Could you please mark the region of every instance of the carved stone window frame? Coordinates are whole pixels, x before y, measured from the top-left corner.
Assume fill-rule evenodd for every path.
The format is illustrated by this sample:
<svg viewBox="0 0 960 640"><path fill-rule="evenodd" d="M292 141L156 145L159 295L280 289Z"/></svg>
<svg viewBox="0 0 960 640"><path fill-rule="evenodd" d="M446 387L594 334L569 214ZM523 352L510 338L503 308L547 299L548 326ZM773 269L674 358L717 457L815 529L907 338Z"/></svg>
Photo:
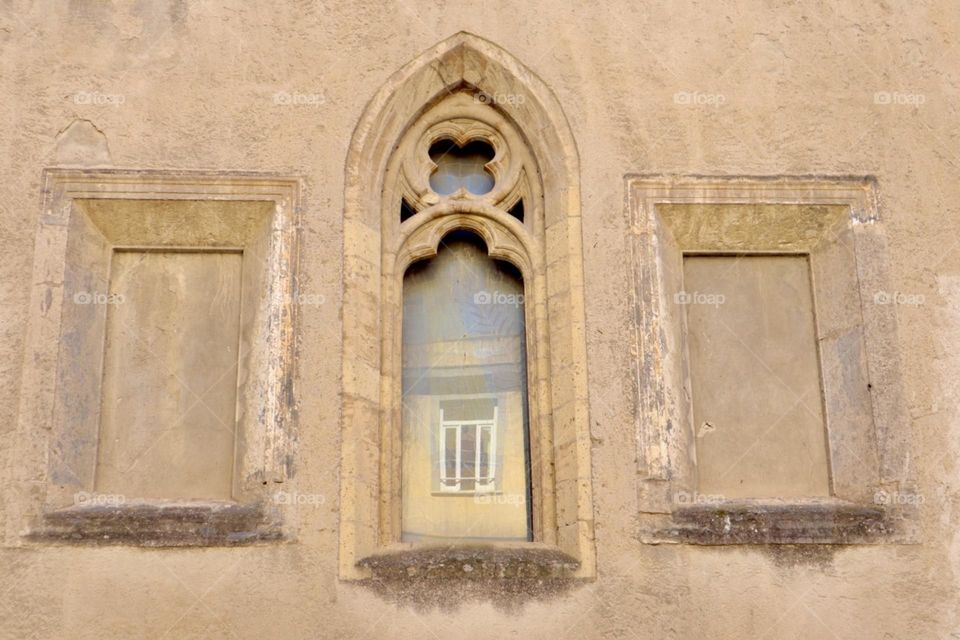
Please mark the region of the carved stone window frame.
<svg viewBox="0 0 960 640"><path fill-rule="evenodd" d="M728 177L655 175L626 177L627 207L630 221L636 368L639 527L639 537L647 543L684 542L699 544L911 542L916 538L916 502L883 499L888 496L915 495L909 471L908 418L903 400L894 307L872 303L876 292L889 291L885 237L880 218L876 180L868 177ZM729 500L697 494L695 442L685 341L685 323L672 295L683 287L677 272L684 254L706 252L810 254L815 305L830 307L816 319L824 389L832 494L826 498ZM723 205L800 205L800 219L767 219L744 232L728 233L718 227L721 216L704 214ZM665 205L687 205L689 218L679 225L660 214Z"/></svg>
<svg viewBox="0 0 960 640"><path fill-rule="evenodd" d="M27 474L17 479L14 489L23 494L10 504L30 505L9 519L7 538L17 545L27 541L142 545L149 546L228 545L287 537L282 527L287 507L273 503L268 497L290 477L293 451L295 300L301 184L298 178L262 174L148 170L90 170L53 168L44 170L43 206L37 228L31 299L20 400L17 446ZM89 362L61 345L71 285L68 275L73 216L85 216L85 201L109 201L135 215L138 202L161 203L172 208L195 203L237 203L265 211L267 226L262 239L266 263L262 267L265 289L254 317L257 343L247 355L242 394L246 417L238 422L237 438L242 441L235 463L232 500L109 500L94 494L93 471L96 465L98 420L71 420L57 383L66 370L87 369L96 375L101 363ZM111 252L110 241L104 238L104 248ZM212 248L221 241L211 236Z"/></svg>
<svg viewBox="0 0 960 640"><path fill-rule="evenodd" d="M391 507L384 522L383 543L387 546L400 539L402 496L400 454L402 447L402 403L399 382L402 378L402 316L404 275L412 263L436 256L443 238L454 230L470 230L483 239L490 257L508 262L519 270L524 283L528 409L534 540L554 544L554 538L549 490L554 464L549 415L542 412L541 396L549 390L549 361L537 354L549 332L548 319L536 310L546 308L546 268L541 244L532 229L543 229L542 195L525 176L539 173L516 130L493 107L477 101L471 93L453 93L428 110L402 139L388 168L382 204L382 268L385 280L382 326L386 350L383 363L384 393L381 400L384 408L381 487ZM461 145L476 141L489 143L496 155L486 166L495 179L494 187L488 194L474 195L464 189L443 197L430 190L429 177L436 168L427 151L437 141L447 139ZM397 214L399 198L410 196L416 213L401 223ZM527 204L524 224L507 212L521 197Z"/></svg>
<svg viewBox="0 0 960 640"><path fill-rule="evenodd" d="M423 545L400 543L400 454L401 324L403 275L410 263L436 255L439 242L449 231L469 230L483 239L491 257L508 261L519 269L524 279L533 506L534 542L499 543L460 552L475 555L480 565L502 567L501 575L532 564L541 575L595 576L586 373L581 232L579 213L579 172L576 148L559 104L542 82L505 52L481 39L462 32L430 49L393 76L371 101L356 130L347 161L344 232L343 377L340 550L340 578L349 580L369 578L443 553ZM451 140L460 145L480 139L496 152L486 167L496 180L493 191L479 196L462 191L442 198L429 189L429 177L435 166L426 152L438 140ZM523 197L525 214L522 222L507 211ZM401 200L416 213L400 221Z"/></svg>

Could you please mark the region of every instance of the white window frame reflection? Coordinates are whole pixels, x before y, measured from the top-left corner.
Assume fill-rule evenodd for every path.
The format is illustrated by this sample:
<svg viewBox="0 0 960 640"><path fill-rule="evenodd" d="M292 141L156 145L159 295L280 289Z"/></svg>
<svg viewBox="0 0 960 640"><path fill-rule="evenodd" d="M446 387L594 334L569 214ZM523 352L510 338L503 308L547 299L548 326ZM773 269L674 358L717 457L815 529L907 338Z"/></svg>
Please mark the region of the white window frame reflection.
<svg viewBox="0 0 960 640"><path fill-rule="evenodd" d="M439 491L443 493L458 493L467 495L496 492L496 462L498 422L498 407L494 404L492 418L473 420L444 420L444 408L440 408L440 422L438 434L438 443L440 478ZM472 427L475 440L474 453L474 472L472 476L463 476L463 439L465 427ZM447 431L456 430L456 442L454 456L454 476L448 476L448 464ZM488 443L486 461L486 473L482 473L482 434L485 429L490 432ZM474 489L462 489L463 481L474 481Z"/></svg>

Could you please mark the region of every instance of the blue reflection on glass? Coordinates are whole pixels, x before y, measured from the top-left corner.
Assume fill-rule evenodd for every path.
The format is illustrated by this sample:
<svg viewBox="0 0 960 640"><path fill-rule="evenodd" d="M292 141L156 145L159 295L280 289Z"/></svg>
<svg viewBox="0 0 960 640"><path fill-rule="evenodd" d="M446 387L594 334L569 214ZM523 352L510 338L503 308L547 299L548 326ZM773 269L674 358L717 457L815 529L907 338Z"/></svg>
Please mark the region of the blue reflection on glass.
<svg viewBox="0 0 960 640"><path fill-rule="evenodd" d="M486 142L474 141L461 148L448 139L435 143L430 150L430 156L437 168L430 178L430 186L439 195L452 195L462 188L475 195L482 195L491 191L495 185L493 177L484 166L494 158L494 151Z"/></svg>

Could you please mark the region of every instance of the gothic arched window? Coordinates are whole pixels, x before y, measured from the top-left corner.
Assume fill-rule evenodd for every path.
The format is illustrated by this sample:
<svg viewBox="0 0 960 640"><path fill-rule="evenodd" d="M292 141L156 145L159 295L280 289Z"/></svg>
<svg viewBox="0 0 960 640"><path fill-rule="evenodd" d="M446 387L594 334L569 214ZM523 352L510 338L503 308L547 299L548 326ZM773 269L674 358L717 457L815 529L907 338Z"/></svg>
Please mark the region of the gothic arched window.
<svg viewBox="0 0 960 640"><path fill-rule="evenodd" d="M435 542L461 547L461 553L493 554L497 561L477 566L538 562L582 578L594 575L594 561L577 154L570 132L555 98L532 73L492 44L462 32L431 50L397 73L372 101L357 128L347 163L344 257L343 416L341 486L341 577L354 579L406 565L388 560L396 553L435 554Z"/></svg>

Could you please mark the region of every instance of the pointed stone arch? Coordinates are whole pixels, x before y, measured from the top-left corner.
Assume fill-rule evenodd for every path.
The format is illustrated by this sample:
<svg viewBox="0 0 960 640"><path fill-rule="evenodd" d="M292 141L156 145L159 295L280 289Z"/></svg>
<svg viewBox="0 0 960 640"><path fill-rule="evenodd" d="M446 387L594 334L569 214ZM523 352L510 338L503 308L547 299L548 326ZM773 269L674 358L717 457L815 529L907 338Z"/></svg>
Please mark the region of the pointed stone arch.
<svg viewBox="0 0 960 640"><path fill-rule="evenodd" d="M508 53L493 43L466 32L460 32L424 52L390 77L367 105L353 134L346 163L345 216L348 221L353 220L375 226L379 217L379 199L386 166L395 144L421 113L434 103L465 85L491 96L516 96L515 100L496 105L525 132L536 132L526 139L539 164L545 189L551 193L544 205L557 219L579 215L579 158L572 131L557 98L545 83Z"/></svg>
<svg viewBox="0 0 960 640"><path fill-rule="evenodd" d="M436 254L438 239L455 228L471 229L485 238L491 254L512 261L523 273L528 294L528 359L533 369L529 402L538 445L535 452L535 548L551 547L572 560L576 576L595 576L586 367L578 155L572 133L557 98L540 79L500 47L463 31L434 46L391 76L366 107L352 138L346 164L343 275L342 452L341 467L340 576L346 580L369 576L370 558L400 547L396 539L399 490L396 480L398 418L394 399L399 393L398 327L403 271L414 260ZM489 107L522 141L527 179L537 202L528 204L530 223L521 222L486 202L465 200L421 201L427 208L401 224L396 154L406 136L433 108L457 93L485 96ZM501 204L509 205L517 196L500 192Z"/></svg>

